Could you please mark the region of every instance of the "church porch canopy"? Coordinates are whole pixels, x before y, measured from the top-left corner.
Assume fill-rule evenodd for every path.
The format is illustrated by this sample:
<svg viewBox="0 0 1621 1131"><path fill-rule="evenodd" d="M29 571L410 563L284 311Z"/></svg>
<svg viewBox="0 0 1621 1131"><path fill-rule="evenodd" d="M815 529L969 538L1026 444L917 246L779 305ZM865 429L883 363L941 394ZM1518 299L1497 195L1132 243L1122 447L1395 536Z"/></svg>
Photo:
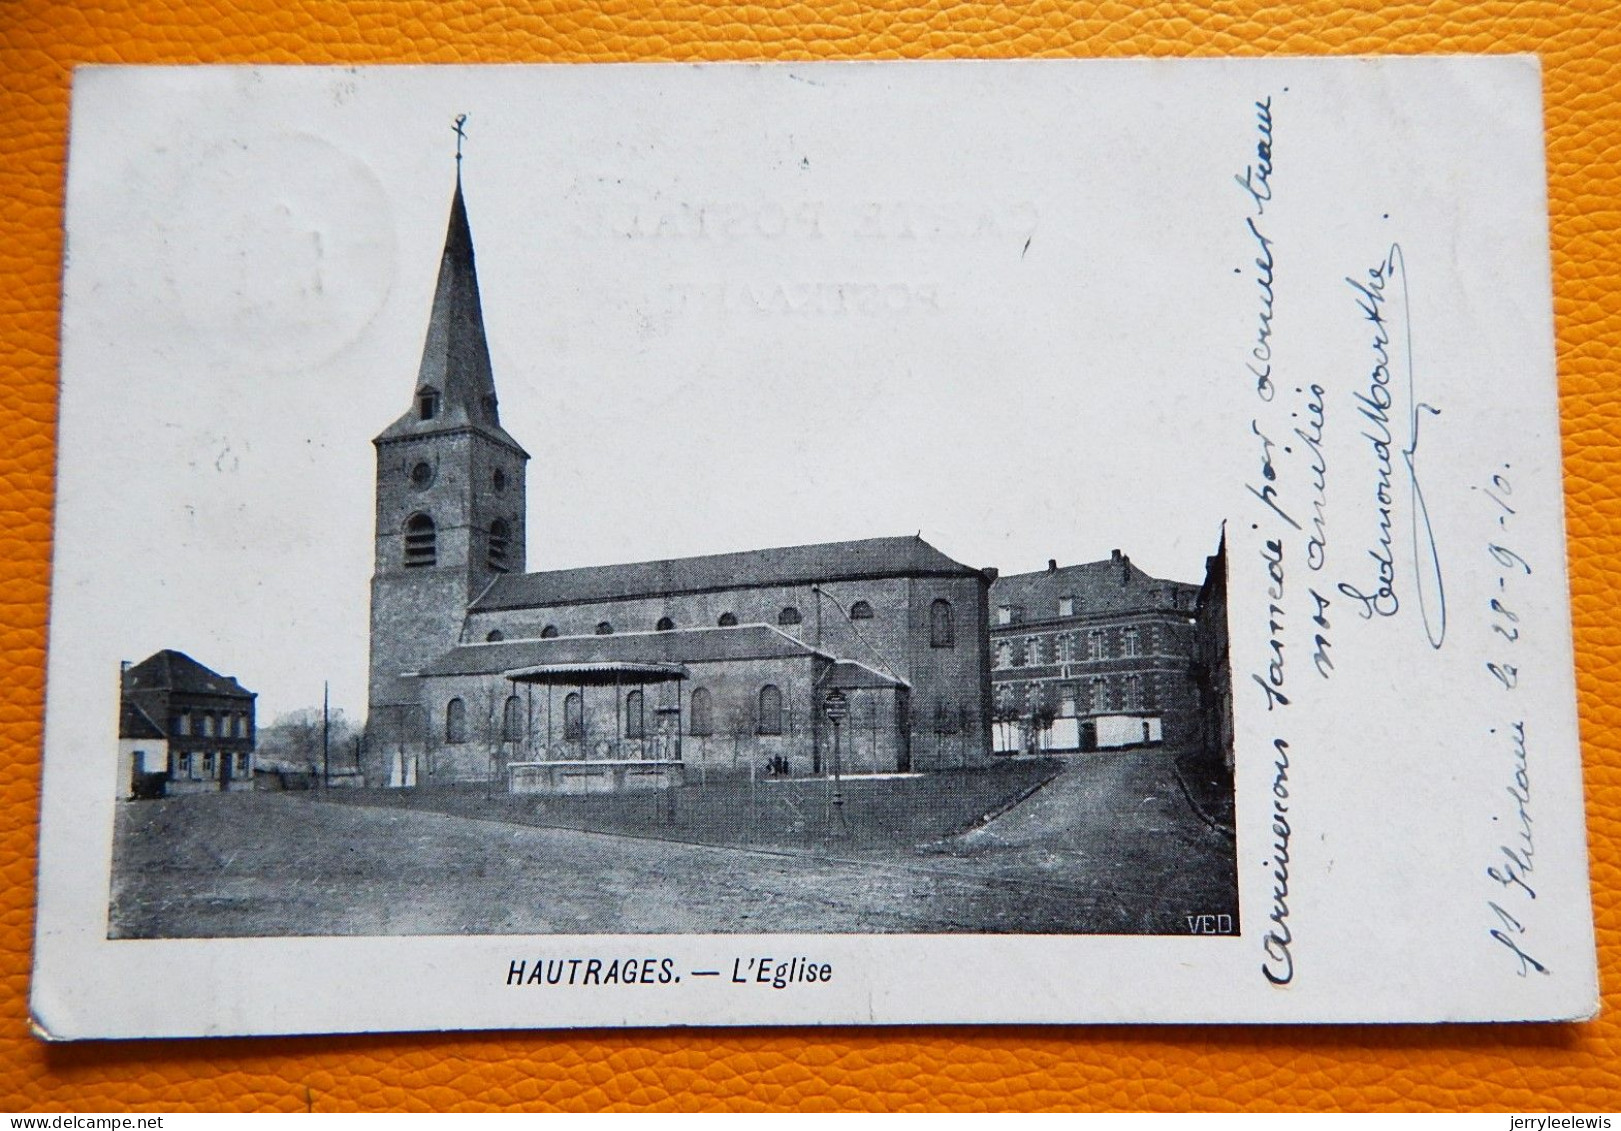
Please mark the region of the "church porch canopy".
<svg viewBox="0 0 1621 1131"><path fill-rule="evenodd" d="M637 684L654 684L685 679L688 674L684 666L678 664L622 662L588 662L544 664L510 670L504 673L504 678L514 683L575 686Z"/></svg>

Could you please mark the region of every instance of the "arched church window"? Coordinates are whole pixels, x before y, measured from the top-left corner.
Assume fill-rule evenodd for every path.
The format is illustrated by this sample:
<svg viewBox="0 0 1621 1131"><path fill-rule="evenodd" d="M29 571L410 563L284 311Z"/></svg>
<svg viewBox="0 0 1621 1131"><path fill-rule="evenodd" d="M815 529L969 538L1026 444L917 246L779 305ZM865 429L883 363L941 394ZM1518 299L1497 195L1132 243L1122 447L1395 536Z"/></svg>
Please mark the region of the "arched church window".
<svg viewBox="0 0 1621 1131"><path fill-rule="evenodd" d="M466 723L466 709L464 701L460 698L453 698L448 702L446 710L446 726L445 737L447 743L459 744L467 742Z"/></svg>
<svg viewBox="0 0 1621 1131"><path fill-rule="evenodd" d="M782 696L779 688L774 685L766 684L759 693L759 710L758 733L762 735L782 735Z"/></svg>
<svg viewBox="0 0 1621 1131"><path fill-rule="evenodd" d="M708 736L713 734L713 705L711 692L704 688L697 688L692 692L690 706L690 731L693 736Z"/></svg>
<svg viewBox="0 0 1621 1131"><path fill-rule="evenodd" d="M564 705L564 739L569 740L580 740L583 736L582 698L578 692L572 692L567 695Z"/></svg>
<svg viewBox="0 0 1621 1131"><path fill-rule="evenodd" d="M418 513L410 517L406 522L404 536L404 565L409 568L430 567L436 565L436 529L432 518L426 514Z"/></svg>
<svg viewBox="0 0 1621 1131"><path fill-rule="evenodd" d="M782 609L779 614L778 623L785 626L796 625L802 623L802 617L798 609L792 606L789 606Z"/></svg>
<svg viewBox="0 0 1621 1131"><path fill-rule="evenodd" d="M626 738L642 738L644 733L645 701L643 691L633 690L626 695L625 703L624 734Z"/></svg>
<svg viewBox="0 0 1621 1131"><path fill-rule="evenodd" d="M438 414L440 399L439 391L431 386L424 386L419 392L417 397L419 416L422 421L429 421L434 419Z"/></svg>
<svg viewBox="0 0 1621 1131"><path fill-rule="evenodd" d="M937 599L932 602L930 613L930 646L946 648L954 647L954 630L951 604L944 599Z"/></svg>
<svg viewBox="0 0 1621 1131"><path fill-rule="evenodd" d="M737 617L732 612L726 612L721 615L718 620L719 627L730 627L738 625Z"/></svg>
<svg viewBox="0 0 1621 1131"><path fill-rule="evenodd" d="M505 639L504 634L500 629L490 630L486 637L486 642L499 642Z"/></svg>
<svg viewBox="0 0 1621 1131"><path fill-rule="evenodd" d="M851 607L849 615L851 620L873 619L873 611L870 603L864 600L858 600Z"/></svg>
<svg viewBox="0 0 1621 1131"><path fill-rule="evenodd" d="M540 635L542 639L551 639L559 636L559 629L554 625L548 623L542 630Z"/></svg>
<svg viewBox="0 0 1621 1131"><path fill-rule="evenodd" d="M673 630L675 626L671 618L666 616L659 619L656 625L656 630L661 632Z"/></svg>
<svg viewBox="0 0 1621 1131"><path fill-rule="evenodd" d="M504 519L496 519L490 524L488 542L488 561L491 568L503 572L507 570L507 561L510 539L510 528Z"/></svg>
<svg viewBox="0 0 1621 1131"><path fill-rule="evenodd" d="M492 479L494 490L499 493L504 491L507 483L507 478L504 469L500 468L495 468Z"/></svg>
<svg viewBox="0 0 1621 1131"><path fill-rule="evenodd" d="M515 694L506 699L503 712L502 735L503 741L512 742L519 741L523 736L523 718L520 699Z"/></svg>
<svg viewBox="0 0 1621 1131"><path fill-rule="evenodd" d="M598 635L610 635L614 631L611 622L605 620L596 624L595 633Z"/></svg>

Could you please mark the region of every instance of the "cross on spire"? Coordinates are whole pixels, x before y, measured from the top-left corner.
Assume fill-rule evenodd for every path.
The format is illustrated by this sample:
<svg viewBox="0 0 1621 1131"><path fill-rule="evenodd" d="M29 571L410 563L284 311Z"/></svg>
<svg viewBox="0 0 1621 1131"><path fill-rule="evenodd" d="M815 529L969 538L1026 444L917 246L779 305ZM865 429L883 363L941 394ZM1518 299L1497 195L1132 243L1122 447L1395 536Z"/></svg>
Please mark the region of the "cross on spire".
<svg viewBox="0 0 1621 1131"><path fill-rule="evenodd" d="M454 121L453 129L457 136L456 151L455 157L459 174L463 158L462 145L466 135L464 126L468 116L465 112L457 115Z"/></svg>

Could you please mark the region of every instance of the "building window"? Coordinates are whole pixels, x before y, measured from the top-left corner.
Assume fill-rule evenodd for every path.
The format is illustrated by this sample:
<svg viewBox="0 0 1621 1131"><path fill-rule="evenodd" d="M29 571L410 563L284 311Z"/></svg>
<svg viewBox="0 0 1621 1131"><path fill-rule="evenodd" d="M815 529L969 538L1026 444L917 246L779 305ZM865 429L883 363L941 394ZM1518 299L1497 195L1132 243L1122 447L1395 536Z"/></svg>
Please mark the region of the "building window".
<svg viewBox="0 0 1621 1131"><path fill-rule="evenodd" d="M597 624L595 630L595 634L600 635L609 635L613 633L613 627L610 621L602 621Z"/></svg>
<svg viewBox="0 0 1621 1131"><path fill-rule="evenodd" d="M1002 641L997 644L995 658L995 665L999 668L1007 668L1012 666L1012 650L1011 643L1007 641Z"/></svg>
<svg viewBox="0 0 1621 1131"><path fill-rule="evenodd" d="M505 572L508 567L508 554L510 542L510 529L505 520L497 519L491 523L488 536L488 565L494 570Z"/></svg>
<svg viewBox="0 0 1621 1131"><path fill-rule="evenodd" d="M519 696L513 695L506 699L503 712L502 727L502 741L513 742L521 740L523 736L523 714Z"/></svg>
<svg viewBox="0 0 1621 1131"><path fill-rule="evenodd" d="M494 490L498 493L504 492L507 484L507 478L504 469L498 467L494 470L492 479Z"/></svg>
<svg viewBox="0 0 1621 1131"><path fill-rule="evenodd" d="M1108 693L1107 680L1102 678L1091 680L1090 691L1090 709L1092 714L1099 714L1106 713L1108 709Z"/></svg>
<svg viewBox="0 0 1621 1131"><path fill-rule="evenodd" d="M1126 627L1122 633L1123 655L1127 657L1136 657L1139 653L1139 643L1138 630L1134 627Z"/></svg>
<svg viewBox="0 0 1621 1131"><path fill-rule="evenodd" d="M952 705L944 700L937 701L935 713L935 732L943 735L956 734L958 727L957 713Z"/></svg>
<svg viewBox="0 0 1621 1131"><path fill-rule="evenodd" d="M464 701L460 698L453 698L448 702L446 710L446 725L445 736L447 743L463 743L467 742L466 725L466 709Z"/></svg>
<svg viewBox="0 0 1621 1131"><path fill-rule="evenodd" d="M201 717L202 725L202 734L207 737L213 737L215 734L215 717L213 713L209 712L204 712Z"/></svg>
<svg viewBox="0 0 1621 1131"><path fill-rule="evenodd" d="M558 637L559 631L555 625L548 624L542 630L540 635L542 639L550 639Z"/></svg>
<svg viewBox="0 0 1621 1131"><path fill-rule="evenodd" d="M673 630L675 626L672 618L666 616L659 619L656 625L656 630L662 632Z"/></svg>
<svg viewBox="0 0 1621 1131"><path fill-rule="evenodd" d="M1042 662L1042 640L1038 637L1030 637L1026 639L1025 654L1025 660L1026 666L1040 666Z"/></svg>
<svg viewBox="0 0 1621 1131"><path fill-rule="evenodd" d="M213 752L206 752L203 757L203 776L208 779L214 778L217 774L216 759L216 754Z"/></svg>
<svg viewBox="0 0 1621 1131"><path fill-rule="evenodd" d="M179 735L189 735L191 732L191 717L189 712L183 711L176 717L175 732Z"/></svg>
<svg viewBox="0 0 1621 1131"><path fill-rule="evenodd" d="M1062 685L1059 694L1058 717L1073 718L1077 713L1077 699L1076 690L1073 685Z"/></svg>
<svg viewBox="0 0 1621 1131"><path fill-rule="evenodd" d="M1075 598L1072 596L1062 596L1059 600L1059 617L1071 617L1075 615Z"/></svg>
<svg viewBox="0 0 1621 1131"><path fill-rule="evenodd" d="M1141 710L1143 705L1141 675L1131 674L1124 678L1124 709L1130 711Z"/></svg>
<svg viewBox="0 0 1621 1131"><path fill-rule="evenodd" d="M181 755L180 761L183 774L192 780L196 780L200 777L197 760L192 753L186 753Z"/></svg>
<svg viewBox="0 0 1621 1131"><path fill-rule="evenodd" d="M710 736L713 732L713 708L711 692L704 688L697 688L692 692L690 704L690 731L693 736Z"/></svg>
<svg viewBox="0 0 1621 1131"><path fill-rule="evenodd" d="M759 710L758 733L764 735L782 735L782 698L780 690L774 685L763 686L759 694Z"/></svg>
<svg viewBox="0 0 1621 1131"><path fill-rule="evenodd" d="M565 699L564 708L564 739L569 740L580 740L583 736L583 720L581 695L576 692L570 692Z"/></svg>
<svg viewBox="0 0 1621 1131"><path fill-rule="evenodd" d="M426 514L418 513L408 519L405 526L404 541L404 565L409 568L430 567L436 565L436 529L433 520Z"/></svg>
<svg viewBox="0 0 1621 1131"><path fill-rule="evenodd" d="M245 752L240 752L235 755L236 761L236 765L235 776L245 778L250 776L250 755Z"/></svg>
<svg viewBox="0 0 1621 1131"><path fill-rule="evenodd" d="M246 715L238 713L232 717L233 729L233 737L242 738L246 737Z"/></svg>
<svg viewBox="0 0 1621 1131"><path fill-rule="evenodd" d="M420 490L424 489L431 485L435 477L434 467L428 462L424 460L414 463L409 472L409 480L413 488Z"/></svg>
<svg viewBox="0 0 1621 1131"><path fill-rule="evenodd" d="M433 420L438 414L440 398L438 390L426 386L419 390L417 400L420 420L425 421Z"/></svg>
<svg viewBox="0 0 1621 1131"><path fill-rule="evenodd" d="M873 611L871 606L866 600L858 600L852 605L849 615L851 620L873 619Z"/></svg>
<svg viewBox="0 0 1621 1131"><path fill-rule="evenodd" d="M726 612L720 616L717 623L721 627L729 627L736 626L738 623L736 616L730 612Z"/></svg>
<svg viewBox="0 0 1621 1131"><path fill-rule="evenodd" d="M1014 623L1014 610L1012 606L1003 605L998 607L997 614L997 624L1006 626Z"/></svg>
<svg viewBox="0 0 1621 1131"><path fill-rule="evenodd" d="M486 642L500 642L504 640L504 633L498 629L494 629L487 633L486 638Z"/></svg>
<svg viewBox="0 0 1621 1131"><path fill-rule="evenodd" d="M945 648L954 647L954 630L951 604L944 599L937 599L932 602L930 612L930 642L932 647Z"/></svg>
<svg viewBox="0 0 1621 1131"><path fill-rule="evenodd" d="M626 738L644 738L645 703L643 691L633 690L626 695L625 704L624 733Z"/></svg>
<svg viewBox="0 0 1621 1131"><path fill-rule="evenodd" d="M1100 630L1093 630L1087 633L1087 660L1096 660L1104 658L1104 633Z"/></svg>
<svg viewBox="0 0 1621 1131"><path fill-rule="evenodd" d="M778 618L778 624L784 626L798 625L803 621L800 613L797 608L790 606L782 609Z"/></svg>

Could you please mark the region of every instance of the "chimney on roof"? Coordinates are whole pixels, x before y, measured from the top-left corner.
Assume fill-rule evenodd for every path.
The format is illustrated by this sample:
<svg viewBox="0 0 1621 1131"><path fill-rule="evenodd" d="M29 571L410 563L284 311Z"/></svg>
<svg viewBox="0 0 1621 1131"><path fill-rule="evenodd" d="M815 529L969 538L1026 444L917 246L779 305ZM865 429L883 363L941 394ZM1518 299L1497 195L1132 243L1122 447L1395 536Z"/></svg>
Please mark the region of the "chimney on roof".
<svg viewBox="0 0 1621 1131"><path fill-rule="evenodd" d="M981 571L990 582L995 582L999 577L999 569L995 567L984 567Z"/></svg>
<svg viewBox="0 0 1621 1131"><path fill-rule="evenodd" d="M1114 562L1120 562L1123 556L1120 549L1116 548L1111 551L1111 560Z"/></svg>
<svg viewBox="0 0 1621 1131"><path fill-rule="evenodd" d="M1047 571L1050 574L1056 573L1057 568L1057 560L1051 558L1048 560Z"/></svg>
<svg viewBox="0 0 1621 1131"><path fill-rule="evenodd" d="M121 672L127 672L132 666L132 662L128 660L121 660Z"/></svg>

